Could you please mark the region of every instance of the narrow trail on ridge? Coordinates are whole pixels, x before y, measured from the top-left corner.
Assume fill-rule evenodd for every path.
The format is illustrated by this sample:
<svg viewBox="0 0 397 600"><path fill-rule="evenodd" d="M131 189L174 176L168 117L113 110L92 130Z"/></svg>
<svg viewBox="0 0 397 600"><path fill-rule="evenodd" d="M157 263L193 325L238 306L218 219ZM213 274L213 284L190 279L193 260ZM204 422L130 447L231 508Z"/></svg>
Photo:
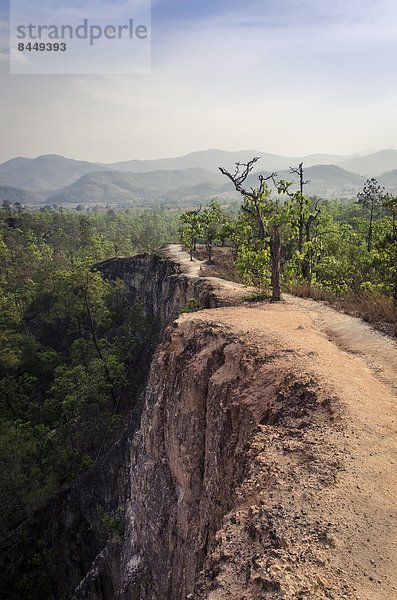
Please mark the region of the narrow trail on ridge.
<svg viewBox="0 0 397 600"><path fill-rule="evenodd" d="M318 429L311 442L316 449L313 453L324 467L338 462L332 484L325 485L314 496L310 492L310 478L301 477L294 488L283 488L281 482L270 492L265 472L259 469L255 472L257 493L242 486L240 497L240 509L249 496L250 505L271 503L275 492L287 513L299 504L315 523L332 525L332 531L325 543L317 566L303 565L299 567L310 582L310 570L319 587L304 598L354 598L358 600L397 600L397 345L395 341L373 330L361 320L338 312L322 303L286 295L283 303L246 302L247 289L238 284L215 278L208 278L219 296L234 297L235 306L205 310L181 316L178 320L180 324L197 321L219 325L242 337L247 345L247 352L254 347L266 360L272 347L283 358L284 372L297 371L309 382L315 381L318 390L332 398L340 408L340 416L333 425ZM216 600L226 598L255 598L233 578L243 546L236 530L235 535L236 557L223 566L218 578L223 584L206 597ZM180 264L182 273L195 277L199 275L201 261L192 261L180 245L172 244L164 250L165 255ZM304 525L300 536L297 536L280 563L281 571L294 552L293 545L305 544ZM292 468L284 451L278 458L279 476ZM286 598L300 598L294 586L284 574ZM259 456L268 442L264 430L257 440ZM344 592L334 592L343 584ZM318 583L322 576L325 582Z"/></svg>
<svg viewBox="0 0 397 600"><path fill-rule="evenodd" d="M377 377L386 383L397 392L397 342L376 331L360 319L341 313L321 302L297 297L287 294L283 294L284 302L278 305L256 303L255 308L265 307L269 311L275 310L285 312L298 311L310 315L313 327L324 335L341 349L360 358L373 370ZM192 262L188 253L182 250L182 246L178 244L171 244L165 249L165 254L181 266L181 272L194 277L200 276L200 268L203 262L193 258ZM236 298L241 302L248 295L247 288L239 284L214 277L207 277L213 284L219 295L226 294L230 291L235 293ZM246 306L253 306L252 301Z"/></svg>

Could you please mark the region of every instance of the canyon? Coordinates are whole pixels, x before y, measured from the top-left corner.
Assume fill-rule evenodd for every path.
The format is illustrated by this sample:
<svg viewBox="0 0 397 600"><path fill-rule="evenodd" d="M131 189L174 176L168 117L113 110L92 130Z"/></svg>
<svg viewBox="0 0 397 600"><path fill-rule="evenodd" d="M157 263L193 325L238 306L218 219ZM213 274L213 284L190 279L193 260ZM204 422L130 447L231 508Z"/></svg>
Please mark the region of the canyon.
<svg viewBox="0 0 397 600"><path fill-rule="evenodd" d="M362 321L336 311L325 304L286 295L283 303L257 302L242 285L216 278L200 276L201 263L182 251L179 245L170 245L161 254L114 258L95 265L104 278L125 281L131 303L141 303L151 326L137 375L140 386L131 396L125 432L112 449L37 515L35 527L13 531L3 548L9 558L9 570L17 572L34 539L41 539L60 556L59 587L53 598L80 600L190 600L329 599L381 600L397 597L397 513L395 505L397 446L397 345L392 339L377 333ZM103 528L103 515L113 515L111 532Z"/></svg>
<svg viewBox="0 0 397 600"><path fill-rule="evenodd" d="M126 453L125 533L122 539L113 538L96 559L75 592L75 599L205 600L277 598L333 598L380 599L397 597L397 564L395 495L397 450L396 429L397 349L394 342L371 330L367 325L320 303L289 297L281 304L249 302L245 288L216 278L198 278L199 266L174 246L167 250L173 260L144 255L131 259L114 259L98 266L105 277L121 277L158 322L160 343L154 352L147 381L142 394L140 419L128 441Z"/></svg>

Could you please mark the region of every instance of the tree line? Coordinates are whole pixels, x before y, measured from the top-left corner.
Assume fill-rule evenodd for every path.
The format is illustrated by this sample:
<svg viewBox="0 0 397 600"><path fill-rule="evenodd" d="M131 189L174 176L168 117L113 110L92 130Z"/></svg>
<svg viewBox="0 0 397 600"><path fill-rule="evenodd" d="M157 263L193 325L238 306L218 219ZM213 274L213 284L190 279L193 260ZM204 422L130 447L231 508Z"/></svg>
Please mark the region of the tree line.
<svg viewBox="0 0 397 600"><path fill-rule="evenodd" d="M93 264L116 255L133 255L145 251L155 251L165 243L176 239L177 215L160 211L110 211L90 215L60 210L27 211L21 206L5 202L0 212L0 538L21 522L32 518L36 510L70 484L77 475L98 461L121 433L125 421L121 416L128 408L137 385L137 368L149 325L143 315L142 307L131 304L127 289L120 280L110 284L91 268Z"/></svg>
<svg viewBox="0 0 397 600"><path fill-rule="evenodd" d="M180 221L180 240L192 255L199 240L206 245L210 262L214 244L228 244L232 249L237 271L241 281L256 288L258 294L265 295L269 289L273 301L282 300L282 288L315 296L320 290L332 292L336 296L365 293L390 298L397 307L397 196L387 192L373 179L368 179L355 199L330 201L308 195L305 188L310 182L305 180L303 163L290 169L291 174L297 175L300 183L296 186L292 181L278 180L276 172L266 177L259 174L254 185L250 186L247 182L252 180L252 172L259 158L254 158L246 163L237 163L233 173L220 166L220 171L232 182L243 199L238 213L223 209L217 201L211 201L207 207L183 212Z"/></svg>

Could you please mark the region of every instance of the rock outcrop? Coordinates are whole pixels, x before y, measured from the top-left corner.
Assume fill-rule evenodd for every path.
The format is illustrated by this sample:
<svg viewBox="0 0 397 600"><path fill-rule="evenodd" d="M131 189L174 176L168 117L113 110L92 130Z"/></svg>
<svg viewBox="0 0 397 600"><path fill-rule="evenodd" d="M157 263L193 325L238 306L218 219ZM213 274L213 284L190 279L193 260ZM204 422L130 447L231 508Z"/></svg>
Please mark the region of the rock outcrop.
<svg viewBox="0 0 397 600"><path fill-rule="evenodd" d="M179 274L173 262L147 255L130 259L115 259L97 266L106 276L123 278L135 301L142 302L148 315L157 320L165 338L154 354L149 377L142 399L143 411L139 430L130 438L128 492L125 516L125 533L116 578L112 573L107 555L101 554L76 592L76 599L109 600L116 597L125 600L166 600L244 598L290 598L312 593L315 598L327 597L327 584L318 584L324 564L324 545L332 539L332 526L320 527L308 514L319 490L329 485L342 462L333 449L330 425L336 420L337 402L321 391L314 379L296 368L296 355L288 362L288 352L269 331L264 353L247 337L230 329L224 322L206 318L206 310L173 321L192 297L202 309L229 304L216 290L212 281ZM286 509L285 498L288 494L297 503L290 511ZM111 593L98 583L105 572ZM347 592L347 586L333 584L340 594ZM300 560L302 568L293 569Z"/></svg>
<svg viewBox="0 0 397 600"><path fill-rule="evenodd" d="M145 359L150 363L154 348L163 335L166 328L185 310L194 312L201 309L216 307L229 304L230 300L217 294L216 287L207 279L190 277L179 272L178 264L162 257L147 253L131 258L115 258L96 264L93 268L101 272L104 277L110 280L120 279L126 284L130 303L140 303L151 324L151 330ZM112 600L116 597L130 597L130 592L121 591L120 583L123 576L123 588L126 578L121 572L120 565L126 563L129 553L125 544L122 552L120 548L120 540L113 540L101 548L84 578L75 590L75 600L86 598L102 600ZM142 394L141 400L135 410L133 422L129 429L128 439L123 441L128 447L135 444L137 415L145 408L146 395ZM131 479L125 480L125 470L131 471L130 452L118 466L128 495L132 487ZM119 505L124 512L125 504L125 494L117 494ZM140 565L139 571L141 580L145 579ZM132 592L132 598L139 597ZM126 519L126 528L130 520ZM128 559L130 569L132 561ZM113 513L116 508L112 505ZM118 560L122 554L122 560Z"/></svg>
<svg viewBox="0 0 397 600"><path fill-rule="evenodd" d="M104 277L110 280L120 279L127 285L131 302L136 302L142 305L147 316L157 323L160 332L177 317L184 310L195 310L218 307L225 304L216 293L214 286L205 278L193 277L180 273L178 265L172 261L162 256L146 253L130 258L114 258L95 265L94 269L100 271Z"/></svg>
<svg viewBox="0 0 397 600"><path fill-rule="evenodd" d="M286 493L292 498L307 493L309 503L310 490L299 484L299 474L306 481L310 472L312 486L318 491L332 481L339 462L334 455L332 467L326 452L334 453L323 429L335 419L336 403L317 389L314 381L296 371L293 366L285 373L285 353L269 338L269 352L265 357L242 336L234 335L224 324L206 320L204 315L183 319L167 331L167 338L155 354L145 396L145 407L139 432L132 443L130 493L126 515L126 536L122 552L122 577L121 598L147 600L164 599L173 600L221 598L291 598L316 589L318 598L323 597L310 581L317 575L315 564L322 559L322 548L332 527L321 529L307 514L301 501L289 511L285 507ZM294 575L291 569L298 560L307 561ZM277 571L289 567L289 582ZM292 559L287 550L291 541L296 548ZM321 443L314 440L321 430ZM325 460L320 468L320 454Z"/></svg>
<svg viewBox="0 0 397 600"><path fill-rule="evenodd" d="M132 258L115 258L95 266L106 278L124 280L131 302L140 302L153 325L142 376L146 381L130 419L126 437L66 495L57 526L49 528L49 535L59 535L65 554L65 575L76 584L73 600L182 600L337 599L392 598L396 587L394 561L380 555L393 519L394 499L390 493L385 502L375 487L370 494L363 493L368 475L382 486L391 464L388 455L378 460L373 451L358 458L357 445L377 446L380 433L384 447L391 438L385 424L368 427L376 418L370 411L373 396L385 400L383 410L395 411L390 392L361 361L339 350L315 324L319 315L305 306L246 305L232 308L236 298L240 303L245 292L226 282L181 274L175 262L146 254ZM119 514L122 527L104 540L96 526L99 511ZM378 568L372 555L379 556L379 575L367 576L367 570ZM363 427L361 411L367 416Z"/></svg>

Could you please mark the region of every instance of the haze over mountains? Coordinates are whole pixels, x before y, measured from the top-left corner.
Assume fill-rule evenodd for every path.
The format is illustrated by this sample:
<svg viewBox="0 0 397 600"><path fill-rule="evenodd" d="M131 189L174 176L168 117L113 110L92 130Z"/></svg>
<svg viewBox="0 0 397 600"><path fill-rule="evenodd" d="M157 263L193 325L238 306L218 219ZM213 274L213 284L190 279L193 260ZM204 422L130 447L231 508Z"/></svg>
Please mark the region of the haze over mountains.
<svg viewBox="0 0 397 600"><path fill-rule="evenodd" d="M236 161L245 162L256 156L261 156L249 181L250 185L254 185L258 172L266 173L277 171L279 177L290 180L296 179L289 173L289 167L298 165L302 160L305 168L305 177L311 181L306 188L306 194L328 197L354 197L362 187L367 177L374 177L391 192L397 191L397 150L391 149L365 155L343 156L339 155L315 154L303 157L286 157L253 150L236 151L210 150L195 152L180 157L151 160L134 160L109 164L94 163L70 159L56 155L47 155L32 159L19 157L0 164L0 201L6 200L31 205L55 204L60 205L96 205L145 206L162 205L168 207L204 202L212 198L231 200L237 197L232 185L219 171L219 165L232 170Z"/></svg>

